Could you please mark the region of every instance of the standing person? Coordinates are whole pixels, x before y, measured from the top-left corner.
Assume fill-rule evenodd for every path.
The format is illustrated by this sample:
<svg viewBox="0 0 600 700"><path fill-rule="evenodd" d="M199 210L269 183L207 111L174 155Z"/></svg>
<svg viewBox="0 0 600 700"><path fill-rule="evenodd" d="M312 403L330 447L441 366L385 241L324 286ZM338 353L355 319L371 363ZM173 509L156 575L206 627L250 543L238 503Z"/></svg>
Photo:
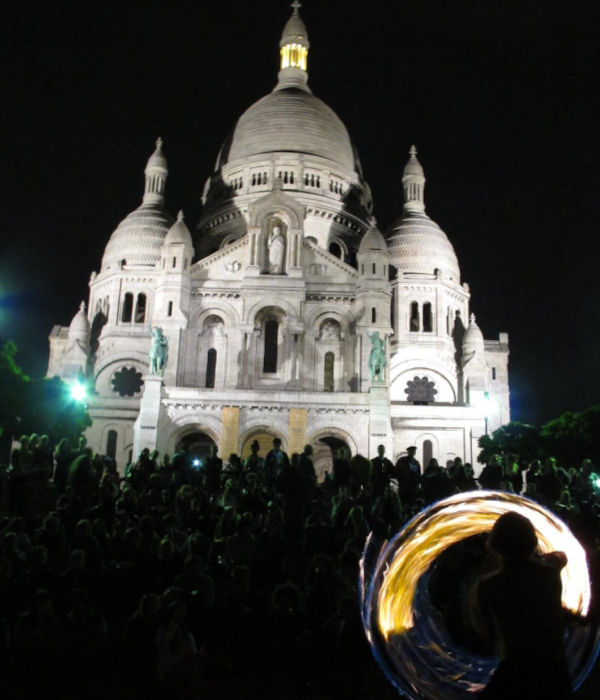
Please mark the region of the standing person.
<svg viewBox="0 0 600 700"><path fill-rule="evenodd" d="M479 697L489 700L515 698L564 700L572 697L572 688L566 661L563 640L565 617L561 602L562 587L560 573L568 560L563 552L553 552L542 556L537 553L537 537L531 521L518 513L508 512L498 518L493 527L488 542L488 548L500 558L499 569L481 579L477 591L477 604L483 625L493 640L500 662L488 685Z"/></svg>
<svg viewBox="0 0 600 700"><path fill-rule="evenodd" d="M393 463L385 457L385 446L381 444L377 447L378 456L371 460L371 473L370 478L374 497L380 496L383 492L386 486L389 485L390 477L393 473L394 469Z"/></svg>
<svg viewBox="0 0 600 700"><path fill-rule="evenodd" d="M338 491L341 487L348 488L350 487L352 473L350 464L348 451L346 447L342 446L337 451L333 464L332 473L333 471L333 479L335 490Z"/></svg>
<svg viewBox="0 0 600 700"><path fill-rule="evenodd" d="M251 454L245 458L243 465L243 472L250 472L259 473L262 469L264 463L263 459L259 455L260 447L258 441L254 440L251 445Z"/></svg>
<svg viewBox="0 0 600 700"><path fill-rule="evenodd" d="M290 467L290 462L287 454L281 448L281 439L277 438L273 438L273 449L267 453L264 464L265 480L265 484L269 490L273 490L278 479L279 475L282 470Z"/></svg>
<svg viewBox="0 0 600 700"><path fill-rule="evenodd" d="M299 470L305 484L306 491L310 494L316 485L317 478L312 458L313 453L313 449L310 444L306 444L302 453L299 458Z"/></svg>
<svg viewBox="0 0 600 700"><path fill-rule="evenodd" d="M421 466L415 456L417 450L416 446L410 446L406 448L407 450L407 455L399 458L396 464L396 473L405 473L407 467L415 475L420 478L421 474Z"/></svg>
<svg viewBox="0 0 600 700"><path fill-rule="evenodd" d="M223 466L222 459L217 456L218 450L216 445L212 444L210 447L209 456L206 460L204 467L204 473L206 477L206 484L209 491L215 493L219 491L221 483L221 478Z"/></svg>
<svg viewBox="0 0 600 700"><path fill-rule="evenodd" d="M403 502L413 504L419 491L421 480L421 470L420 463L415 459L416 447L414 446L407 447L407 455L399 458L396 463L394 473L398 483L398 492Z"/></svg>

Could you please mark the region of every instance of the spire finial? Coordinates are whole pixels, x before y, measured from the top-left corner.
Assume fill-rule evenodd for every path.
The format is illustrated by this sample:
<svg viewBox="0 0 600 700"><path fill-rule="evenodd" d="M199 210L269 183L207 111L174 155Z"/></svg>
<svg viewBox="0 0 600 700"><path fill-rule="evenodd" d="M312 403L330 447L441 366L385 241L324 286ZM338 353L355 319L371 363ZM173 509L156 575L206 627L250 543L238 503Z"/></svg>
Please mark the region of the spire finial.
<svg viewBox="0 0 600 700"><path fill-rule="evenodd" d="M184 219L184 215L183 210L180 209L177 215L177 220L178 222L182 222Z"/></svg>
<svg viewBox="0 0 600 700"><path fill-rule="evenodd" d="M294 13L294 14L298 14L298 11L301 6L302 8L302 4L297 0L294 0L291 4L292 9L293 7Z"/></svg>
<svg viewBox="0 0 600 700"><path fill-rule="evenodd" d="M473 313L471 313L470 316L470 323L475 324L476 322L475 314Z"/></svg>
<svg viewBox="0 0 600 700"><path fill-rule="evenodd" d="M82 300L79 307L79 311L84 312L84 314L86 310L86 306L85 301Z"/></svg>
<svg viewBox="0 0 600 700"><path fill-rule="evenodd" d="M414 144L410 147L409 153L412 158L415 158L417 154L417 150Z"/></svg>
<svg viewBox="0 0 600 700"><path fill-rule="evenodd" d="M159 136L156 141L155 144L157 149L162 149L163 141L162 137Z"/></svg>

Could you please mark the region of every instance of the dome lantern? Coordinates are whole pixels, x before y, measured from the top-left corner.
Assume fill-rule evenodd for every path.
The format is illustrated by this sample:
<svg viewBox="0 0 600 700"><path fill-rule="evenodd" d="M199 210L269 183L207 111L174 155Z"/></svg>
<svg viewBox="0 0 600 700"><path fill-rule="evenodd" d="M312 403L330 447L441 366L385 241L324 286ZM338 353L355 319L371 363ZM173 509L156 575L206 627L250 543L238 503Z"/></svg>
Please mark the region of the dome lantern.
<svg viewBox="0 0 600 700"><path fill-rule="evenodd" d="M402 181L404 193L404 210L408 212L419 212L421 213L425 211L424 198L424 192L425 178L423 169L416 156L417 152L416 146L412 145L410 151L410 158L404 169L403 174Z"/></svg>
<svg viewBox="0 0 600 700"><path fill-rule="evenodd" d="M299 11L301 4L298 0L294 0L291 5L293 12L283 30L280 42L280 71L278 76L279 80L275 90L294 88L308 90L307 83L308 78L307 67L308 50L310 45L305 24L300 16Z"/></svg>
<svg viewBox="0 0 600 700"><path fill-rule="evenodd" d="M143 200L143 205L157 206L162 208L164 201L165 186L168 172L166 159L162 151L163 139L159 137L156 142L156 146L155 150L148 160L145 170L145 188Z"/></svg>

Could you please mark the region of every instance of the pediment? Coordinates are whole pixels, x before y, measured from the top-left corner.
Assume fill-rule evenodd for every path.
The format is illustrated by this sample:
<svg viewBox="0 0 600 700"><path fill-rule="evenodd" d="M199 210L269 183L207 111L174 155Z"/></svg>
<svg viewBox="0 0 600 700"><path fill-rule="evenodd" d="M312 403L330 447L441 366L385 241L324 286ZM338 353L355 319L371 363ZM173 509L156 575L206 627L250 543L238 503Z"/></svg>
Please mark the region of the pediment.
<svg viewBox="0 0 600 700"><path fill-rule="evenodd" d="M331 253L324 250L311 241L304 239L304 243L302 253L302 266L305 271L305 276L309 281L324 282L329 279L333 279L337 282L343 282L345 281L355 283L358 278L358 271Z"/></svg>
<svg viewBox="0 0 600 700"><path fill-rule="evenodd" d="M247 234L239 239L198 261L191 268L191 279L205 279L229 281L241 280L250 261L249 239Z"/></svg>

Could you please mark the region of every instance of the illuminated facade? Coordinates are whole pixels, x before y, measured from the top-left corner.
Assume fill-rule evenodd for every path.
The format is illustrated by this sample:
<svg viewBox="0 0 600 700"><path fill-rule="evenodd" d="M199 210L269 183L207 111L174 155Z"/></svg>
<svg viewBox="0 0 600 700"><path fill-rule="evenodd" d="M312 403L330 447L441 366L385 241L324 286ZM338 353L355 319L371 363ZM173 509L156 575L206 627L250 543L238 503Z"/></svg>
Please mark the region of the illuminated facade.
<svg viewBox="0 0 600 700"><path fill-rule="evenodd" d="M288 452L300 451L305 443L313 443L318 470L330 467L332 451L345 444L352 452L373 456L381 442L394 459L415 443L420 460L476 459L478 436L509 420L508 339L502 332L497 340L485 341L470 311L469 285L461 284L457 257L445 233L425 214L423 170L413 147L403 175L404 203L401 215L384 237L374 225L371 195L355 149L340 118L308 88L307 57L310 42L296 2L280 41L280 69L275 89L246 110L223 145L203 193L204 211L192 237L181 213L175 218L163 208L168 167L160 139L146 166L144 200L114 231L105 249L100 271L90 276L89 303L76 314L69 328L57 326L51 331L49 373L71 379L84 372L95 385L89 408L94 421L87 438L93 449L114 455L121 469L133 453L146 446L170 452L181 447L202 452L210 442L216 443L225 459L231 452L246 454L253 439L259 439L263 455L274 435L280 437ZM150 326L161 327L168 341L168 360L163 379L149 376ZM373 333L386 338L387 364L383 381L372 381L368 372Z"/></svg>

